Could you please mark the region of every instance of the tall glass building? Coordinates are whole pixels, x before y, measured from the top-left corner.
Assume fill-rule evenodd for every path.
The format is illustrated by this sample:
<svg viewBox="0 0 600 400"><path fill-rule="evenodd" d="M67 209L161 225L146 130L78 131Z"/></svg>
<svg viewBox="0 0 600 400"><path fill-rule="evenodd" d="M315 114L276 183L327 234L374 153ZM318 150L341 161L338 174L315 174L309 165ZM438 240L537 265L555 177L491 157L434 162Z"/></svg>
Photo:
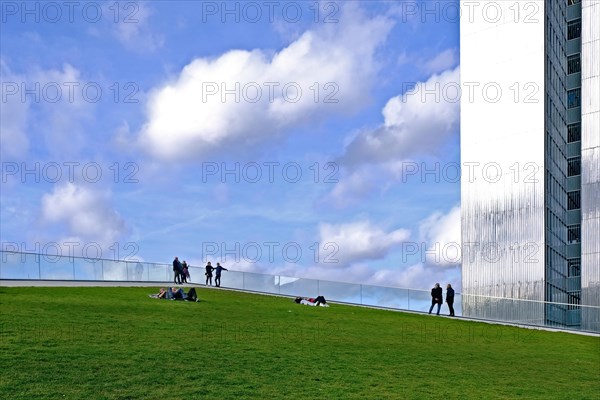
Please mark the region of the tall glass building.
<svg viewBox="0 0 600 400"><path fill-rule="evenodd" d="M463 169L461 188L463 257L462 264L463 314L469 316L600 331L600 309L583 305L600 306L600 0L461 1L460 45L461 69L461 154ZM524 300L510 302L507 298Z"/></svg>

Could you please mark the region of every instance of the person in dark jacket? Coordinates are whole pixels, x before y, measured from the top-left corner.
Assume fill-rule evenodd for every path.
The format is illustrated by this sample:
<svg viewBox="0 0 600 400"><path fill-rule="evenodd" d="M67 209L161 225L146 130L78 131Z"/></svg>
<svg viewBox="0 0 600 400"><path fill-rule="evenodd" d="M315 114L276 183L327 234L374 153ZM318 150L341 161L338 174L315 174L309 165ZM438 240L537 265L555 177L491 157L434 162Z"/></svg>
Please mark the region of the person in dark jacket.
<svg viewBox="0 0 600 400"><path fill-rule="evenodd" d="M227 269L221 266L219 262L217 262L217 266L215 269L215 285L218 287L220 287L221 279L221 272L224 271L228 271Z"/></svg>
<svg viewBox="0 0 600 400"><path fill-rule="evenodd" d="M451 284L447 284L446 297L446 302L448 306L450 314L448 315L452 316L455 316L453 305L454 301L454 290L451 286Z"/></svg>
<svg viewBox="0 0 600 400"><path fill-rule="evenodd" d="M212 285L212 273L215 269L211 264L211 262L208 262L205 268L206 272L205 271L206 281L206 285L208 286L209 284Z"/></svg>
<svg viewBox="0 0 600 400"><path fill-rule="evenodd" d="M443 294L442 289L439 284L440 283L436 283L434 287L431 291L432 302L431 306L429 310L430 315L433 309L433 308L437 303L437 313L435 314L439 315L440 311L441 305L443 302Z"/></svg>
<svg viewBox="0 0 600 400"><path fill-rule="evenodd" d="M173 261L174 282L176 284L181 284L182 280L181 279L181 275L182 267L181 263L178 258L177 256Z"/></svg>
<svg viewBox="0 0 600 400"><path fill-rule="evenodd" d="M191 282L189 271L189 268L187 262L184 260L182 264L182 269L180 274L182 279L183 284L184 283L188 283L188 279Z"/></svg>

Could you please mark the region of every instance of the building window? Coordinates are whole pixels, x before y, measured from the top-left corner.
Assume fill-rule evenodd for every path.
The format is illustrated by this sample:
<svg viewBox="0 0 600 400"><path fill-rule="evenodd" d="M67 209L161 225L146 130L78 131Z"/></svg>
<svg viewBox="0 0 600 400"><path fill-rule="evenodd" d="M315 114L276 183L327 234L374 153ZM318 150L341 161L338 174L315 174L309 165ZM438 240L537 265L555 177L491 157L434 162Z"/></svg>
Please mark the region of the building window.
<svg viewBox="0 0 600 400"><path fill-rule="evenodd" d="M581 36L581 19L577 19L575 20L569 21L567 25L567 30L568 40L570 40L578 38Z"/></svg>
<svg viewBox="0 0 600 400"><path fill-rule="evenodd" d="M567 142L570 143L576 142L581 140L581 124L579 123L575 123L573 124L569 124L568 127L568 138Z"/></svg>
<svg viewBox="0 0 600 400"><path fill-rule="evenodd" d="M577 277L581 275L580 265L581 263L581 259L579 258L576 258L567 260L568 262L568 276L571 277Z"/></svg>
<svg viewBox="0 0 600 400"><path fill-rule="evenodd" d="M581 62L580 53L576 53L578 54L572 55L567 57L567 72L568 74L572 74L581 72Z"/></svg>
<svg viewBox="0 0 600 400"><path fill-rule="evenodd" d="M568 165L567 175L568 177L580 175L581 173L581 157L579 156L575 156L577 157L572 157L567 159Z"/></svg>
<svg viewBox="0 0 600 400"><path fill-rule="evenodd" d="M581 296L580 291L575 291L577 292L572 292L568 294L568 310L579 310L581 302L580 297Z"/></svg>
<svg viewBox="0 0 600 400"><path fill-rule="evenodd" d="M579 190L578 191L574 191L570 192L567 193L568 199L567 209L570 210L581 209L580 204L581 194Z"/></svg>
<svg viewBox="0 0 600 400"><path fill-rule="evenodd" d="M581 88L575 88L577 89L572 89L567 91L567 108L569 109L577 107L580 107L581 103Z"/></svg>
<svg viewBox="0 0 600 400"><path fill-rule="evenodd" d="M568 7L569 6L574 5L579 3L582 1L580 0L567 0Z"/></svg>
<svg viewBox="0 0 600 400"><path fill-rule="evenodd" d="M582 225L579 224L575 225L571 225L567 226L567 243L570 244L580 243L581 239L581 226Z"/></svg>

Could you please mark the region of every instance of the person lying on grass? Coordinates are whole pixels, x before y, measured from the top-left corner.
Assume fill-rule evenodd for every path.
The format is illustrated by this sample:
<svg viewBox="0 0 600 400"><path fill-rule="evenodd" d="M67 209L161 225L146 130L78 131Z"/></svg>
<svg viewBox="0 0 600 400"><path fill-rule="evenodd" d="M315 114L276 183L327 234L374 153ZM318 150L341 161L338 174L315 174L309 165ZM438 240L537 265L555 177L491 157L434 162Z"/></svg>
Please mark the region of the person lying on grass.
<svg viewBox="0 0 600 400"><path fill-rule="evenodd" d="M329 307L329 306L326 302L325 298L323 296L319 296L315 298L308 298L296 297L294 301L299 304L307 305L312 306L316 306Z"/></svg>
<svg viewBox="0 0 600 400"><path fill-rule="evenodd" d="M149 297L161 299L178 300L195 301L193 302L199 301L195 288L191 288L187 295L183 289L184 288L170 287L166 289L164 288L160 288L159 293L155 294L149 295Z"/></svg>

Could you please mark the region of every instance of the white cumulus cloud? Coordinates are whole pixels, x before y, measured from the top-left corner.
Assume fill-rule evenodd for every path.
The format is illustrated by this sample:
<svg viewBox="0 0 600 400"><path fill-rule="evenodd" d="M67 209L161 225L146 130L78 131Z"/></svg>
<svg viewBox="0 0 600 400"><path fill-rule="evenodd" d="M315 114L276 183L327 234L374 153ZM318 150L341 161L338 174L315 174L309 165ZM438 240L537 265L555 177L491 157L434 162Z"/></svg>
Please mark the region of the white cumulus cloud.
<svg viewBox="0 0 600 400"><path fill-rule="evenodd" d="M61 186L57 186L52 193L44 194L42 198L42 219L45 223L64 224L67 229L67 234L71 240L77 237L77 241L90 243L94 242L105 248L113 244L126 230L125 220L112 208L110 201L110 193L71 183L67 183Z"/></svg>
<svg viewBox="0 0 600 400"><path fill-rule="evenodd" d="M365 101L377 69L375 53L391 28L392 22L384 17L369 18L363 15L355 5L345 6L339 23L306 32L284 49L275 53L259 49L251 50L233 50L214 58L198 58L189 63L174 80L152 91L147 106L147 121L140 131L139 143L156 157L164 159L191 158L226 149L242 151L283 135L296 125L322 118L332 112L349 112Z"/></svg>
<svg viewBox="0 0 600 400"><path fill-rule="evenodd" d="M435 153L444 142L453 134L457 133L459 118L460 95L459 86L459 67L432 76L425 82L419 82L414 89L400 96L394 97L388 101L383 110L384 122L376 128L361 132L349 142L341 159L347 165L370 163L380 163L405 159L419 155Z"/></svg>
<svg viewBox="0 0 600 400"><path fill-rule="evenodd" d="M324 223L319 226L320 246L334 246L329 253L331 257L338 261L330 265L341 267L358 261L381 259L385 257L390 250L398 246L410 237L410 232L405 229L399 229L388 232L368 221L360 221L343 224L328 224Z"/></svg>
<svg viewBox="0 0 600 400"><path fill-rule="evenodd" d="M460 114L459 67L431 76L427 81L417 83L414 89L389 99L382 111L384 122L373 128L367 128L348 137L342 154L339 158L340 169L342 177L325 198L336 206L343 207L368 195L374 186L384 189L402 177L402 166L408 162L413 165L419 160L428 157L440 155L441 149L454 138L458 137Z"/></svg>
<svg viewBox="0 0 600 400"><path fill-rule="evenodd" d="M420 233L421 237L427 244L427 248L426 259L427 263L435 266L447 268L459 265L461 261L461 218L460 205L456 205L447 213L435 212L423 221L420 226Z"/></svg>

